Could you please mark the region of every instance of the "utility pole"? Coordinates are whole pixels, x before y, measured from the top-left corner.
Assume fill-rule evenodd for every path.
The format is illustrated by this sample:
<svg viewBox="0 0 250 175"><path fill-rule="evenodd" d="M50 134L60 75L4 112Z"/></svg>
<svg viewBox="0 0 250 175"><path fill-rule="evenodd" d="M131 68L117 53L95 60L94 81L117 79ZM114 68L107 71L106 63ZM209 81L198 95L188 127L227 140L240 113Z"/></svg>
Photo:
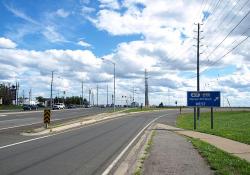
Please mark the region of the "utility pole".
<svg viewBox="0 0 250 175"><path fill-rule="evenodd" d="M90 102L91 98L91 89L89 89L89 105L91 105L91 100Z"/></svg>
<svg viewBox="0 0 250 175"><path fill-rule="evenodd" d="M92 104L94 107L94 93L92 91Z"/></svg>
<svg viewBox="0 0 250 175"><path fill-rule="evenodd" d="M82 94L81 92L82 96L81 100L82 104L83 107L83 105L83 80L81 84L82 84L82 90L81 88L82 92Z"/></svg>
<svg viewBox="0 0 250 175"><path fill-rule="evenodd" d="M23 89L23 98L22 103L24 106L25 98L25 93Z"/></svg>
<svg viewBox="0 0 250 175"><path fill-rule="evenodd" d="M135 93L134 85L133 87L133 103L134 101L134 91Z"/></svg>
<svg viewBox="0 0 250 175"><path fill-rule="evenodd" d="M31 90L32 91L30 88L29 95L29 105L31 105L32 96L31 92L32 94Z"/></svg>
<svg viewBox="0 0 250 175"><path fill-rule="evenodd" d="M97 83L97 108L98 106L98 88L99 88Z"/></svg>
<svg viewBox="0 0 250 175"><path fill-rule="evenodd" d="M16 105L19 105L19 98L18 100L19 96L19 82L16 82Z"/></svg>
<svg viewBox="0 0 250 175"><path fill-rule="evenodd" d="M201 65L199 65L200 59L200 31L201 33L200 29L200 25L202 24L198 23L197 26L198 27L197 34L197 92L201 91L200 90L200 74L199 70L200 70L199 66ZM197 107L197 120L201 119L200 118L200 109L201 108Z"/></svg>
<svg viewBox="0 0 250 175"><path fill-rule="evenodd" d="M108 105L108 83L107 85L107 107Z"/></svg>
<svg viewBox="0 0 250 175"><path fill-rule="evenodd" d="M53 77L54 71L52 71L51 82L51 87L50 100L50 107L52 110L53 106L52 101L53 97L53 93L52 95L53 89Z"/></svg>
<svg viewBox="0 0 250 175"><path fill-rule="evenodd" d="M168 106L170 106L170 99L169 88L168 89Z"/></svg>
<svg viewBox="0 0 250 175"><path fill-rule="evenodd" d="M146 68L145 71L145 107L148 107L149 105L148 92L148 74Z"/></svg>

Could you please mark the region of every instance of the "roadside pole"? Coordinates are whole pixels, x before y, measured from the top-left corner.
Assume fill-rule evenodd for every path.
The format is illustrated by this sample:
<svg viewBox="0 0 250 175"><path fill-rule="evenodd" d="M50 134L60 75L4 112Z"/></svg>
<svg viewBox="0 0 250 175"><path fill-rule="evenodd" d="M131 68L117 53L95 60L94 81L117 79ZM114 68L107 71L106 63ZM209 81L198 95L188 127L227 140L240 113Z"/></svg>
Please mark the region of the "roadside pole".
<svg viewBox="0 0 250 175"><path fill-rule="evenodd" d="M196 107L194 107L194 130L196 130Z"/></svg>
<svg viewBox="0 0 250 175"><path fill-rule="evenodd" d="M213 116L213 107L211 107L211 129L213 129L213 125L214 121Z"/></svg>

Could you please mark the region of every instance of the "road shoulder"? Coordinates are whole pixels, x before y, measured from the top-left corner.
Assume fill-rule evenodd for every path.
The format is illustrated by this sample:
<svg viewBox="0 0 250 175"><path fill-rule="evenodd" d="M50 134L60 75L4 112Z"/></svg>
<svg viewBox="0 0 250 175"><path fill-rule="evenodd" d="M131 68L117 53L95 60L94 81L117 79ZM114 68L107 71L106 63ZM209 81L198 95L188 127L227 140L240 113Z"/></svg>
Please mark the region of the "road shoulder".
<svg viewBox="0 0 250 175"><path fill-rule="evenodd" d="M198 152L189 141L185 138L179 135L164 128L162 124L156 124L156 134L153 139L153 145L149 156L144 165L143 174L147 175L156 174L169 174L184 175L188 174L199 175L197 174L210 175L214 173L210 168L207 162L202 158Z"/></svg>

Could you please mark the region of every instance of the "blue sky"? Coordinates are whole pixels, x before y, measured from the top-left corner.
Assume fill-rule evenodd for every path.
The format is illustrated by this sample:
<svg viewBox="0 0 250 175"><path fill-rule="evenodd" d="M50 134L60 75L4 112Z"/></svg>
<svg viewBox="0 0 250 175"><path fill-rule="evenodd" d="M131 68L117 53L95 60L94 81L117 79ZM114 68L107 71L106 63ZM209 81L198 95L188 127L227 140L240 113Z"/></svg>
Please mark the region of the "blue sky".
<svg viewBox="0 0 250 175"><path fill-rule="evenodd" d="M68 0L64 1L39 0L35 2L22 0L23 1L3 1L0 5L0 9L3 15L0 16L2 23L0 30L0 35L10 39L15 42L18 42L18 48L23 49L36 50L59 49L83 49L83 46L77 44L78 41L83 40L92 45L91 50L98 56L102 56L111 52L115 49L118 44L122 42L127 42L140 39L142 35L113 36L106 31L98 30L90 21L86 20L81 8L82 8L81 1ZM51 26L60 36L63 36L63 41L59 42L49 41L43 34L42 28L47 26ZM98 10L99 5L98 1L91 1L86 7L95 9L93 13L87 15L95 16L95 14ZM65 13L65 17L53 14L55 13L61 10ZM30 22L32 20L35 22Z"/></svg>
<svg viewBox="0 0 250 175"><path fill-rule="evenodd" d="M26 94L32 88L33 98L39 95L49 97L51 71L55 71L54 89L56 94L65 91L67 95L79 95L82 81L84 82L84 94L87 98L89 88L94 94L98 83L101 103L105 103L106 86L110 85L110 99L112 94L113 70L112 65L102 61L102 57L116 63L117 69L117 101L124 102L123 96L131 96L133 88L137 89L137 102L143 102L144 86L144 70L147 69L149 73L150 95L150 104L168 103L166 96L170 96L170 100L173 105L176 100L185 106L186 100L186 91L196 89L196 46L195 34L196 27L193 23L203 22L201 36L205 38L201 40L201 71L209 69L201 75L201 87L205 90L214 90L219 89L230 99L234 100L233 104L245 105L245 102L239 103L241 96L246 100L250 98L247 87L250 81L246 81L250 75L249 66L249 44L247 40L224 58L224 54L247 36L241 33L249 28L248 17L223 41L227 34L241 19L243 15L247 13L247 8L228 2L215 3L208 1L206 3L195 0L188 1L178 0L174 3L170 0L64 0L57 1L53 0L38 0L34 1L20 0L2 0L0 4L0 19L1 23L0 30L0 82L11 83L19 81ZM215 47L223 40L219 48ZM237 12L241 9L241 14Z"/></svg>

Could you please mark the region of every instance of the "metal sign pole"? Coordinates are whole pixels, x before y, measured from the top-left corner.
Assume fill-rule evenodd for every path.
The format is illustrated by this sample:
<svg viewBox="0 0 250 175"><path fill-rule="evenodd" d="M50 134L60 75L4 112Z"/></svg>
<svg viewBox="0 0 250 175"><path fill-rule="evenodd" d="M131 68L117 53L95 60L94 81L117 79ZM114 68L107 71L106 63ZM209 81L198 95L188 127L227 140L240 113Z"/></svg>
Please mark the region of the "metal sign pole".
<svg viewBox="0 0 250 175"><path fill-rule="evenodd" d="M194 130L196 130L196 108L194 108Z"/></svg>
<svg viewBox="0 0 250 175"><path fill-rule="evenodd" d="M213 118L213 107L211 107L211 129L213 129L213 121L214 123Z"/></svg>

